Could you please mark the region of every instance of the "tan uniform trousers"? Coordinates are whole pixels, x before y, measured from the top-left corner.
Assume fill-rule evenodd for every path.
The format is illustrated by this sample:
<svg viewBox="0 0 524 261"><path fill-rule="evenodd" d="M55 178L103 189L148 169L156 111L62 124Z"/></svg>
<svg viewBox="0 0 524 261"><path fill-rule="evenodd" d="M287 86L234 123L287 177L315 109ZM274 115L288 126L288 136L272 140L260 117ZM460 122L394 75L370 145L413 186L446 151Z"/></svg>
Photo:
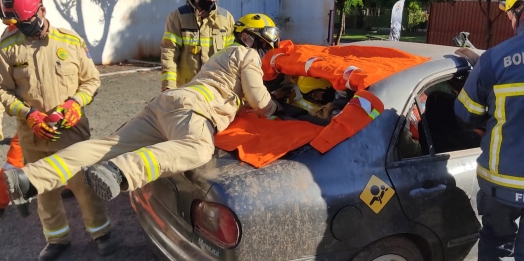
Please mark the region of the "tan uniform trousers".
<svg viewBox="0 0 524 261"><path fill-rule="evenodd" d="M91 235L93 239L100 237L108 233L111 227L111 224L106 212L105 202L97 196L93 189L84 184L81 175L78 175L68 181L69 187L74 194L77 201L80 207L86 229ZM70 241L70 237L69 228L61 196L61 189L41 193L37 196L38 212L43 228L44 234L48 243L66 243ZM26 163L35 162L52 154L48 152L42 152L26 149L22 147L22 152Z"/></svg>
<svg viewBox="0 0 524 261"><path fill-rule="evenodd" d="M64 185L71 174L80 171L81 167L101 162L106 160L110 160L121 169L127 180L131 191L141 187L155 180L199 167L210 161L214 151L214 127L208 119L197 113L193 112L192 108L202 108L208 106L206 100L201 96L183 89L175 89L163 93L154 98L137 116L126 123L112 135L101 139L93 139L77 143L49 157L49 158L61 163L59 167L54 167L45 159L31 164L27 164L23 169L39 193L54 190Z"/></svg>

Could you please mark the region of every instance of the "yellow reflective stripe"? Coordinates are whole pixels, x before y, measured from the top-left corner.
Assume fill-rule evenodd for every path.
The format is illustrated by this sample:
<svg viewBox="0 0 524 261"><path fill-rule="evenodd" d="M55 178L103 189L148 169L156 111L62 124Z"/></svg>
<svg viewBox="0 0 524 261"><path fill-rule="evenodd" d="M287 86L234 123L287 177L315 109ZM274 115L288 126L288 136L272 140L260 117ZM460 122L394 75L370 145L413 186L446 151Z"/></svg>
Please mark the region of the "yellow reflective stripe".
<svg viewBox="0 0 524 261"><path fill-rule="evenodd" d="M273 116L275 115L269 117L266 119L273 120L277 119L277 116Z"/></svg>
<svg viewBox="0 0 524 261"><path fill-rule="evenodd" d="M225 45L228 46L234 43L235 37L233 36L226 36L224 40L225 41Z"/></svg>
<svg viewBox="0 0 524 261"><path fill-rule="evenodd" d="M205 86L201 85L196 85L187 87L193 89L197 91L203 95L207 102L214 100L214 96Z"/></svg>
<svg viewBox="0 0 524 261"><path fill-rule="evenodd" d="M464 90L463 90L459 93L458 99L470 113L478 115L484 115L486 112L485 106L483 106L480 104L472 100Z"/></svg>
<svg viewBox="0 0 524 261"><path fill-rule="evenodd" d="M79 46L81 45L80 39L76 37L61 33L60 32L55 30L51 30L49 34L49 38L59 41Z"/></svg>
<svg viewBox="0 0 524 261"><path fill-rule="evenodd" d="M374 109L373 110L370 114L369 112L369 116L373 119L374 119L380 115L380 112L378 110Z"/></svg>
<svg viewBox="0 0 524 261"><path fill-rule="evenodd" d="M144 148L141 148L141 149L134 151L140 155L144 163L146 170L146 171L148 178L148 182L151 182L157 179L159 175L159 166L157 161L155 157L152 152L148 149Z"/></svg>
<svg viewBox="0 0 524 261"><path fill-rule="evenodd" d="M53 237L57 237L62 235L68 232L69 232L69 228L67 224L66 226L60 229L56 230L46 230L44 227L43 232L46 236Z"/></svg>
<svg viewBox="0 0 524 261"><path fill-rule="evenodd" d="M182 38L175 34L170 32L164 32L164 34L163 39L168 40L180 46L182 46L183 40L182 42Z"/></svg>
<svg viewBox="0 0 524 261"><path fill-rule="evenodd" d="M201 39L188 37L183 37L183 43L184 45L195 46L199 45L208 47L213 46L213 38L199 38Z"/></svg>
<svg viewBox="0 0 524 261"><path fill-rule="evenodd" d="M110 219L108 219L104 224L98 227L87 227L86 225L86 230L90 233L95 233L109 226L111 222L110 223Z"/></svg>
<svg viewBox="0 0 524 261"><path fill-rule="evenodd" d="M15 116L21 118L23 117L19 115L18 115L23 107L26 106L21 101L17 100L11 104L9 108L9 112L10 116Z"/></svg>
<svg viewBox="0 0 524 261"><path fill-rule="evenodd" d="M70 169L67 166L59 156L55 155L50 156L43 159L50 164L59 176L61 180L62 184L66 184L66 183L72 176Z"/></svg>
<svg viewBox="0 0 524 261"><path fill-rule="evenodd" d="M506 99L508 97L524 96L524 83L512 83L508 84L494 85L495 105L494 118L498 121L492 130L490 145L489 166L489 170L498 173L498 168L500 160L500 151L502 143L503 138L502 133L502 128L506 121L506 115L505 111Z"/></svg>
<svg viewBox="0 0 524 261"><path fill-rule="evenodd" d="M162 73L161 80L164 81L166 80L177 81L177 73L168 71L169 72L166 72Z"/></svg>
<svg viewBox="0 0 524 261"><path fill-rule="evenodd" d="M77 94L79 95L82 100L83 104L83 105L87 105L87 104L91 103L92 99L92 97L86 93L84 92L78 92Z"/></svg>
<svg viewBox="0 0 524 261"><path fill-rule="evenodd" d="M477 175L492 183L505 187L517 189L524 189L524 178L506 175L502 174L492 171L486 169L478 165L477 170Z"/></svg>
<svg viewBox="0 0 524 261"><path fill-rule="evenodd" d="M12 37L9 38L1 43L0 46L3 50L3 51L7 51L8 48L17 44L21 43L25 40L25 36L23 34L19 34L19 35Z"/></svg>
<svg viewBox="0 0 524 261"><path fill-rule="evenodd" d="M314 109L313 107L302 99L297 99L299 100L295 100L295 101L300 108L301 106L301 108L306 110L310 110Z"/></svg>

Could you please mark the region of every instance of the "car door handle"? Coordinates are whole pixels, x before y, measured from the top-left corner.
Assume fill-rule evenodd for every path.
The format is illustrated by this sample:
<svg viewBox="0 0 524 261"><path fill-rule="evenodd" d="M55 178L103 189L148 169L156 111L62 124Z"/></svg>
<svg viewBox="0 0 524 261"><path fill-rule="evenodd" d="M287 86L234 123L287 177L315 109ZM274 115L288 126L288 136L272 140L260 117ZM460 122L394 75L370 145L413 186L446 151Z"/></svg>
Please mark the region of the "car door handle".
<svg viewBox="0 0 524 261"><path fill-rule="evenodd" d="M446 185L442 184L439 184L439 185L429 188L420 188L414 189L410 191L410 196L414 197L425 196L423 195L433 194L442 191L446 189Z"/></svg>

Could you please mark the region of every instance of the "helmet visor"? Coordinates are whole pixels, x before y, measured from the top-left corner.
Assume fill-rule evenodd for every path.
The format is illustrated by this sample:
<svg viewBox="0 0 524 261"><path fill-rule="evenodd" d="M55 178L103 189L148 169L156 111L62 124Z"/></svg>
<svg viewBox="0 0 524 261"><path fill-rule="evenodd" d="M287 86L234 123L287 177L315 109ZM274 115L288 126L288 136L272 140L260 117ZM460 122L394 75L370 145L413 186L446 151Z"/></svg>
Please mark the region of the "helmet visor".
<svg viewBox="0 0 524 261"><path fill-rule="evenodd" d="M272 43L277 42L280 38L280 31L277 27L273 27L267 26L259 30L260 35L264 38L264 39L270 43Z"/></svg>

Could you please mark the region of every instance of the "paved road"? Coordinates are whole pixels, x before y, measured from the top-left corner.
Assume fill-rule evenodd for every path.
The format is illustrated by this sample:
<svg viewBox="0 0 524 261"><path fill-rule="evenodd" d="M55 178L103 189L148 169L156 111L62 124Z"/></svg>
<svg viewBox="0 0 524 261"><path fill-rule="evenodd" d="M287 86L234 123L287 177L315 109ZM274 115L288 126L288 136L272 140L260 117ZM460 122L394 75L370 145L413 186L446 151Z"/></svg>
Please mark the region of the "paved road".
<svg viewBox="0 0 524 261"><path fill-rule="evenodd" d="M109 260L144 261L157 260L147 244L146 236L139 225L129 201L129 193L122 193L119 197L108 203L109 212L113 225L113 234L120 247L114 255L104 258L97 255L95 243L91 239L85 230L81 218L81 214L74 198L65 199L64 203L72 233L72 247L58 260L76 260L80 261ZM90 120L93 138L102 137L112 132L142 109L149 100L160 91L160 71L153 71L103 77L99 93L94 102L86 108L86 112ZM0 260L10 260L23 261L36 260L41 248L45 246L45 240L42 233L42 228L36 212L36 201L32 201L32 215L25 219L21 219L15 209L8 209L6 216L0 223ZM5 115L3 124L4 128L4 135L9 138L14 134L15 130L13 119ZM9 139L0 142L0 163L3 164L8 147ZM120 66L100 67L101 73L133 68Z"/></svg>

